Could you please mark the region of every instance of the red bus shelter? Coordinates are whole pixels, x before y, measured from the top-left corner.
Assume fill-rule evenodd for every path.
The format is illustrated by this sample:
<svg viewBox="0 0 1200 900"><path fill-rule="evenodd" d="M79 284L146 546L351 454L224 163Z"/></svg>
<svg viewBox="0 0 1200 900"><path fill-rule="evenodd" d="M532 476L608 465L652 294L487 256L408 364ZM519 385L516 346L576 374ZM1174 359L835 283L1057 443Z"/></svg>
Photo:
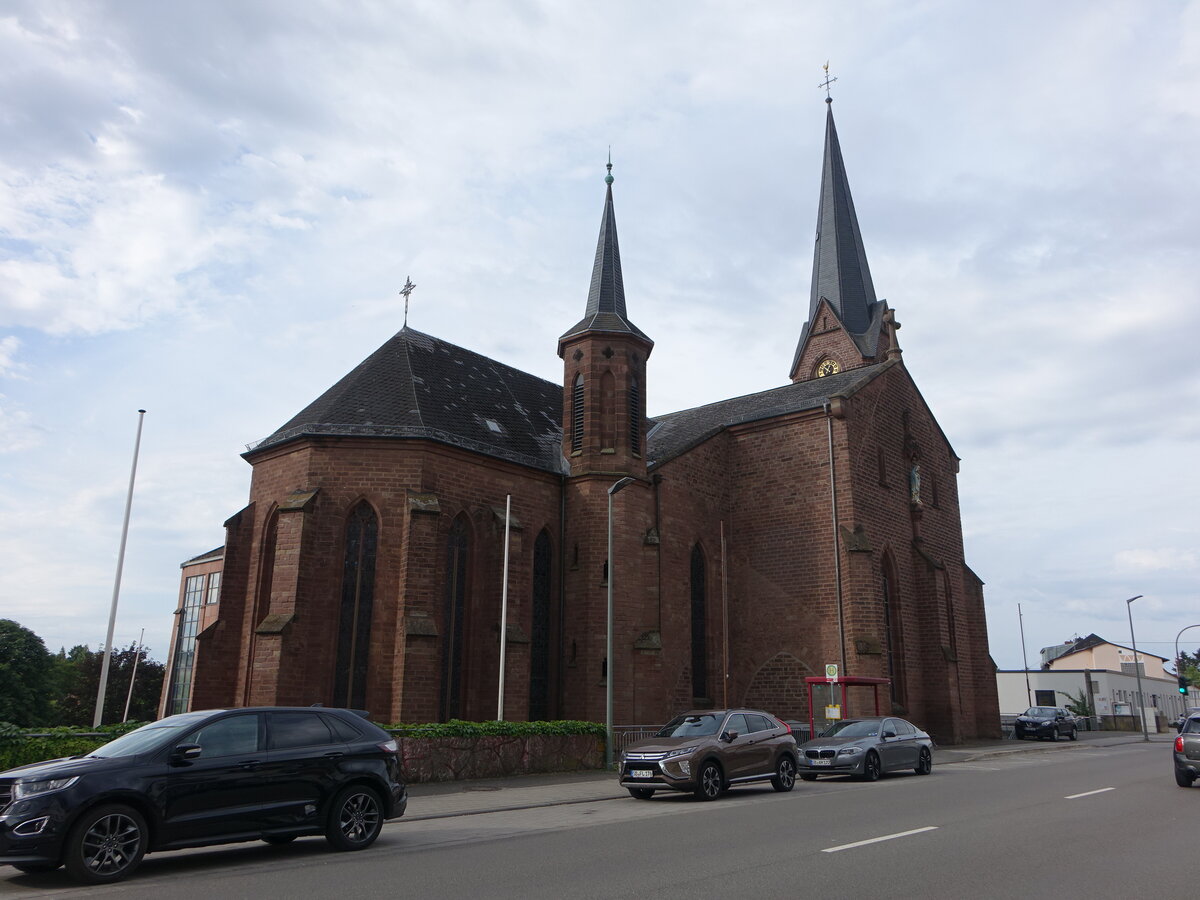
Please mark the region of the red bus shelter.
<svg viewBox="0 0 1200 900"><path fill-rule="evenodd" d="M819 685L828 685L832 694L834 686L842 686L841 718L850 718L856 715L881 715L879 691L880 686L890 686L890 679L859 676L828 677L820 676L809 676L805 678L808 695L810 736L814 737L819 733L815 730L814 701L814 688ZM849 687L872 687L874 712L857 711L851 712Z"/></svg>

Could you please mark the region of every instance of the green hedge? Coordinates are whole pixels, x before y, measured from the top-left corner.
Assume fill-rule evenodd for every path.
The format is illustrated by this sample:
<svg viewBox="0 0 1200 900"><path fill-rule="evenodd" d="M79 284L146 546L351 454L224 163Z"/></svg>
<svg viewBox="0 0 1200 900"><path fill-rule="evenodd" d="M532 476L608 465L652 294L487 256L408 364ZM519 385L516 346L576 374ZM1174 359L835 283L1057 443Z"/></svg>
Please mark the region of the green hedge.
<svg viewBox="0 0 1200 900"><path fill-rule="evenodd" d="M23 729L6 722L0 722L0 771L46 760L86 754L117 737L145 724L141 722L120 723L92 729L77 727L59 727L48 729Z"/></svg>
<svg viewBox="0 0 1200 900"><path fill-rule="evenodd" d="M146 723L138 722L114 724L92 729L73 727L60 727L42 730L23 729L0 721L0 771L45 760L87 754L101 745ZM588 735L603 740L607 731L602 723L566 720L530 722L500 721L474 722L451 720L445 723L399 724L381 726L394 735L405 738L442 738L525 737L537 735Z"/></svg>

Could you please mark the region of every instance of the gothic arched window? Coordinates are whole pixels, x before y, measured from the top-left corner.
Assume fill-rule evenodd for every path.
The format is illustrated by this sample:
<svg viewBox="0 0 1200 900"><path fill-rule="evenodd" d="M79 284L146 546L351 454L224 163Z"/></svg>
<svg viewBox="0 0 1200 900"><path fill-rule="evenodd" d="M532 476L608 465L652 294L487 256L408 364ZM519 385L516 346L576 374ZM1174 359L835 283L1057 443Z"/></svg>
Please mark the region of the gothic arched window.
<svg viewBox="0 0 1200 900"><path fill-rule="evenodd" d="M893 702L903 706L905 699L905 665L901 607L894 567L890 555L885 555L881 570L885 641L887 653L887 668L888 676L891 681L891 694Z"/></svg>
<svg viewBox="0 0 1200 900"><path fill-rule="evenodd" d="M552 564L551 542L548 533L544 529L537 537L534 547L532 581L532 611L530 655L529 710L528 717L530 721L543 721L548 717L550 709L551 647L551 622Z"/></svg>
<svg viewBox="0 0 1200 900"><path fill-rule="evenodd" d="M448 538L445 579L445 594L443 610L442 639L443 648L440 699L441 721L447 721L460 715L461 709L464 620L466 604L466 586L468 543L468 534L465 522L460 516L452 524Z"/></svg>
<svg viewBox="0 0 1200 900"><path fill-rule="evenodd" d="M693 549L691 557L691 649L692 693L694 698L707 698L708 677L707 640L706 627L707 619L706 572L705 556L698 543Z"/></svg>
<svg viewBox="0 0 1200 900"><path fill-rule="evenodd" d="M342 591L339 621L334 690L334 703L340 706L365 708L376 559L378 523L374 510L367 501L361 501L352 510L346 525Z"/></svg>

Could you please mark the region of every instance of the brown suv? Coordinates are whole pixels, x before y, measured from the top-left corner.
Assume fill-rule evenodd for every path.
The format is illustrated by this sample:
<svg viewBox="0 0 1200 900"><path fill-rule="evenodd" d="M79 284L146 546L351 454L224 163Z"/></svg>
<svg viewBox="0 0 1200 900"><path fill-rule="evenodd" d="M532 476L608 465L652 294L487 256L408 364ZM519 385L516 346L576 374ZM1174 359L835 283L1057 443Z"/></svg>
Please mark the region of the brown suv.
<svg viewBox="0 0 1200 900"><path fill-rule="evenodd" d="M776 791L785 792L793 789L796 773L797 745L789 726L765 712L751 709L690 711L674 718L653 737L633 743L622 751L619 772L620 783L636 799L650 799L656 790L691 792L700 800L713 800L732 785L770 780Z"/></svg>

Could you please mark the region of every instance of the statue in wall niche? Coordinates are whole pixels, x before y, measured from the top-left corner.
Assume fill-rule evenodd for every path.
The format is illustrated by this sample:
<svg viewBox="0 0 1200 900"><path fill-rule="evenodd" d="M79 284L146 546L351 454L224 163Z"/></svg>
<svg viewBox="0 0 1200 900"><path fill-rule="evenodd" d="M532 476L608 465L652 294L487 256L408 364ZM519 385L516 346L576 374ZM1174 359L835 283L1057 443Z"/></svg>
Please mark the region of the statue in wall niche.
<svg viewBox="0 0 1200 900"><path fill-rule="evenodd" d="M914 462L910 470L909 476L910 488L910 499L913 504L921 504L920 492L921 484L920 467L919 462Z"/></svg>

